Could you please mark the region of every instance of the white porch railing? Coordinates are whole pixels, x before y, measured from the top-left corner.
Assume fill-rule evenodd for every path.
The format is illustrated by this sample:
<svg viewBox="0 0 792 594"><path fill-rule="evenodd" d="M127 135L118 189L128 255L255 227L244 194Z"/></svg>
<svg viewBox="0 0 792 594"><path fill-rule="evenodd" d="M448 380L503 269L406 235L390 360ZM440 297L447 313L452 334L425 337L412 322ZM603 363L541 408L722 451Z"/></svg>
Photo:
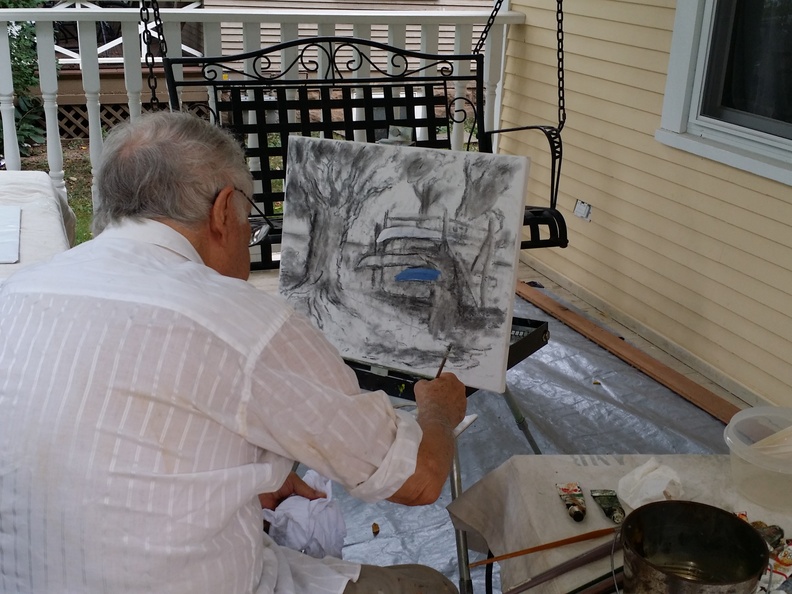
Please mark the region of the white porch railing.
<svg viewBox="0 0 792 594"><path fill-rule="evenodd" d="M79 63L88 116L90 157L93 171L98 166L102 149L102 124L100 116L100 64L115 61L123 64L126 98L131 119L138 117L142 109L145 49L141 47L142 26L138 9L75 8L20 9L0 9L0 111L4 141L3 151L7 170L21 170L21 161L17 143L14 115L15 111L8 28L9 23L29 21L35 23L41 96L45 115L47 156L50 175L56 187L66 195L58 119L58 69L60 64ZM191 5L184 9L160 9L167 47L193 53L182 44L182 27L188 23L201 23L203 31L203 50L206 55L221 55L256 49L264 43L272 43L273 30L280 36L274 41L286 41L309 35L352 35L363 38L381 38L387 32L386 42L396 46L416 48L431 53L438 52L438 42L453 30L453 53L470 53L490 15L489 11L326 11L308 10L200 9ZM508 25L524 23L525 14L503 10L494 21L485 46L486 124L491 129L497 120L504 42ZM65 22L76 26L79 48L78 52L56 46L54 39L55 23L61 28ZM120 52L118 42L98 46L96 31L97 23L121 23ZM167 99L163 76L158 94L164 105ZM104 55L112 49L112 55Z"/></svg>

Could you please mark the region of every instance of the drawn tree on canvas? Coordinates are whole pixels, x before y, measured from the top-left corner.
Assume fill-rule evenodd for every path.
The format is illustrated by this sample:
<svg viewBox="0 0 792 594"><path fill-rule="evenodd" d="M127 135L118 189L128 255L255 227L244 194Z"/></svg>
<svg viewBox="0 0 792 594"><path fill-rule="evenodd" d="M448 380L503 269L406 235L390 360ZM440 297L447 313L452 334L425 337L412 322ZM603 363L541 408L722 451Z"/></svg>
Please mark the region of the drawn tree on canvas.
<svg viewBox="0 0 792 594"><path fill-rule="evenodd" d="M340 285L342 258L341 246L345 244L351 227L365 204L389 189L392 185L381 154L367 150L363 144L344 147L343 156L339 154L340 145L333 143L290 143L288 161L293 166L303 166L314 170L314 175L290 177L288 189L290 215L308 221L308 252L305 259L306 270L294 278L281 278L281 282L288 287L295 297L305 299L313 318L320 321L329 304L339 307L345 307L343 292ZM352 159L349 153L351 147L357 148Z"/></svg>
<svg viewBox="0 0 792 594"><path fill-rule="evenodd" d="M440 203L448 199L449 187L453 187L445 178L447 171L443 166L442 153L432 155L423 151L407 155L403 160L401 168L405 179L412 187L419 201L418 215L428 215L433 205Z"/></svg>
<svg viewBox="0 0 792 594"><path fill-rule="evenodd" d="M463 229L469 232L476 227L486 229L483 233L458 238L469 247L475 245L478 249L473 259L461 262L460 279L444 304L437 308L447 312L460 308L468 291L475 302L475 307L467 310L468 317L480 317L478 309L487 306L487 280L495 263L497 249L515 240L505 229L503 212L496 207L498 201L512 182L516 166L513 162L492 163L488 160L478 158L478 154L469 153L463 164L462 179L464 183L459 204L454 213L455 221L470 221L471 226ZM420 203L419 214L428 215L432 207L437 204L447 203L455 185L449 182L447 169L443 167L443 153L438 153L433 156L423 152L405 156L401 169L405 179L412 187ZM445 326L456 324L456 316L446 316Z"/></svg>
<svg viewBox="0 0 792 594"><path fill-rule="evenodd" d="M298 310L311 318L328 336L344 356L414 373L432 373L450 344L453 350L446 365L463 375L470 386L502 389L508 345L519 231L528 160L516 157L295 137L290 139L279 290Z"/></svg>
<svg viewBox="0 0 792 594"><path fill-rule="evenodd" d="M515 163L503 162L495 164L481 160L472 159L465 162L465 186L460 204L456 212L456 217L464 217L474 220L478 218L487 218L487 230L476 257L470 264L469 274L481 279L487 279L494 263L494 256L500 248L515 240L505 229L504 215L501 210L494 208L497 202L506 191L511 183L515 172ZM478 300L481 305L486 304L487 299L486 282L480 282L478 288Z"/></svg>

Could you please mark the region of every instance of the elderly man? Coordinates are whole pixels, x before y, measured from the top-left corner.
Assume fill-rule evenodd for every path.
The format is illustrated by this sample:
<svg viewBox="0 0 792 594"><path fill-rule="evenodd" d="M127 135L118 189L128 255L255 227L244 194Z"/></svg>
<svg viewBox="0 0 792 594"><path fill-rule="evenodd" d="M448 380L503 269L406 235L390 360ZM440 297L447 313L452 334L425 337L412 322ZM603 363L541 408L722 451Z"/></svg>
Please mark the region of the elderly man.
<svg viewBox="0 0 792 594"><path fill-rule="evenodd" d="M464 418L464 386L451 374L417 384L418 418L394 410L383 393L362 393L353 374L324 336L280 299L260 292L248 284L251 177L238 144L224 131L186 114L157 113L114 129L107 139L97 181L100 204L94 220L96 239L10 277L0 291L0 591L30 593L71 592L223 594L250 593L456 592L454 586L438 572L421 566L377 568L330 558L319 560L276 546L262 529L262 505L272 507L291 493L320 497L290 471L295 460L342 484L354 496L368 503L385 499L410 506L435 502L449 471L454 449L452 430Z"/></svg>

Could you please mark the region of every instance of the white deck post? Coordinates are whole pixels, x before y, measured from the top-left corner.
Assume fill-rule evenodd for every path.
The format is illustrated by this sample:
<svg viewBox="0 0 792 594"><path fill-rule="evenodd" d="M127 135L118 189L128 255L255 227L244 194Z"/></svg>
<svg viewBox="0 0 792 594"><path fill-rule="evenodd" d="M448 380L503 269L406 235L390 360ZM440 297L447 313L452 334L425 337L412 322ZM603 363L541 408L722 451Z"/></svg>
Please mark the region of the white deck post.
<svg viewBox="0 0 792 594"><path fill-rule="evenodd" d="M101 157L103 141L102 136L99 98L100 86L100 80L95 22L78 22L78 34L80 54L80 65L89 123L89 151L91 163L91 170L95 180L92 184L92 203L95 211L98 205L98 198L95 178Z"/></svg>
<svg viewBox="0 0 792 594"><path fill-rule="evenodd" d="M458 25L456 29L454 54L467 54L471 53L472 25ZM462 116L457 113L451 113L454 124L450 133L451 146L452 150L464 150L466 133L464 123L464 121L456 121ZM455 84L455 97L460 98L465 98L467 93L466 85L460 81ZM460 74L470 74L470 62L464 63L460 63ZM467 105L465 101L460 101L450 107L460 110L464 109ZM475 105L476 109L481 109L482 106Z"/></svg>
<svg viewBox="0 0 792 594"><path fill-rule="evenodd" d="M58 84L55 51L54 46L54 30L52 21L36 21L37 48L39 71L39 81L44 107L46 126L46 140L48 164L50 170L49 174L57 191L65 197L66 193L63 165L63 154L60 139L57 100Z"/></svg>
<svg viewBox="0 0 792 594"><path fill-rule="evenodd" d="M13 82L11 66L10 45L7 20L0 23L0 113L2 117L3 139L3 152L7 170L21 170L21 164L16 129Z"/></svg>
<svg viewBox="0 0 792 594"><path fill-rule="evenodd" d="M133 122L141 115L142 107L141 95L142 91L142 82L140 37L139 26L137 22L127 21L121 23L122 31L123 52L124 62L124 75L130 118Z"/></svg>

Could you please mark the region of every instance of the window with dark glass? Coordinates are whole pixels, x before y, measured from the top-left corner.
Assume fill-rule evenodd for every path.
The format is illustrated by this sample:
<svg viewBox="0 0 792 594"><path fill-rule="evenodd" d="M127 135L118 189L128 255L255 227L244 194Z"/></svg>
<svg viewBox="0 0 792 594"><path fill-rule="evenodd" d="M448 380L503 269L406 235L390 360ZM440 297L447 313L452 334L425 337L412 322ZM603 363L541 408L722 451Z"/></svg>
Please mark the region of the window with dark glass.
<svg viewBox="0 0 792 594"><path fill-rule="evenodd" d="M792 140L792 0L718 0L705 82L701 114L739 126Z"/></svg>

